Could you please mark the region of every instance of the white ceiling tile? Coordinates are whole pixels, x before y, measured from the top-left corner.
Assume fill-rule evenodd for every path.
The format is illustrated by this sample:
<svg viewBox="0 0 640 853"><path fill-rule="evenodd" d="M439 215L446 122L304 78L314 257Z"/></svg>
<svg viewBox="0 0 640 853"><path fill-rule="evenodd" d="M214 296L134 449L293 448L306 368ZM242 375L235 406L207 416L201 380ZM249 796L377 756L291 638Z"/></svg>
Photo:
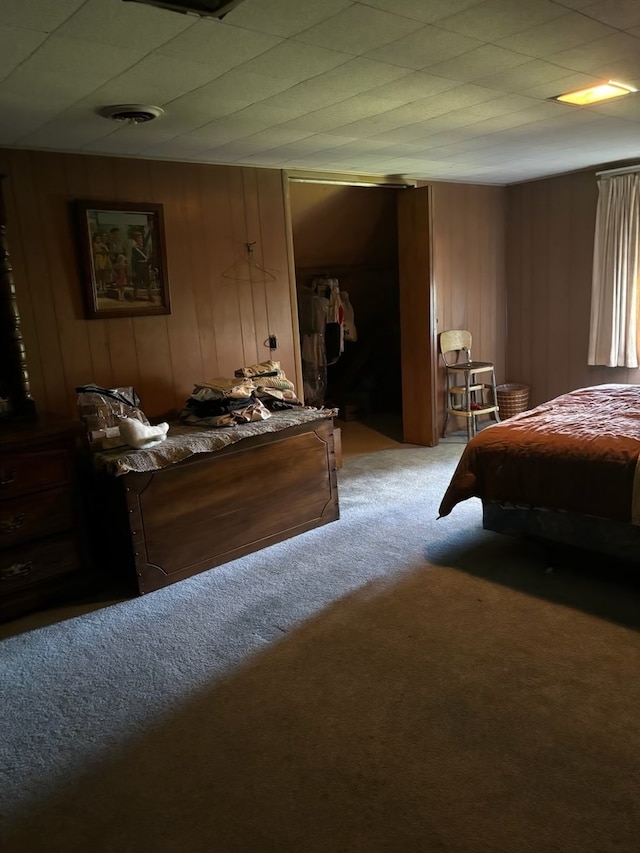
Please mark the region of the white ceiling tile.
<svg viewBox="0 0 640 853"><path fill-rule="evenodd" d="M234 102L240 105L237 109L275 95L289 88L287 82L277 78L261 75L245 70L249 66L243 65L228 72L203 85L193 92L191 96L210 99L214 101L221 101Z"/></svg>
<svg viewBox="0 0 640 853"><path fill-rule="evenodd" d="M380 99L373 98L366 95L359 96L347 99L341 102L307 114L301 120L310 132L329 130L359 119L383 113L392 106Z"/></svg>
<svg viewBox="0 0 640 853"><path fill-rule="evenodd" d="M622 29L626 29L640 25L640 5L637 0L597 0L597 2L592 2L583 9L585 15L616 28Z"/></svg>
<svg viewBox="0 0 640 853"><path fill-rule="evenodd" d="M384 174L388 176L391 172L387 165L385 160L367 155L354 155L348 158L341 158L331 159L327 161L326 166L327 170L341 172L370 173L372 168L384 169Z"/></svg>
<svg viewBox="0 0 640 853"><path fill-rule="evenodd" d="M235 113L264 98L283 90L287 86L274 78L258 78L253 74L245 74L240 67L164 104L165 112L163 120L194 127L212 120Z"/></svg>
<svg viewBox="0 0 640 853"><path fill-rule="evenodd" d="M377 98L382 98L390 102L390 106L397 106L426 98L447 91L460 85L459 81L449 79L429 73L419 72L411 72L397 80L386 83L369 90L367 94Z"/></svg>
<svg viewBox="0 0 640 853"><path fill-rule="evenodd" d="M0 26L0 80L7 76L13 69L26 59L36 50L46 37L46 33L40 31L4 26Z"/></svg>
<svg viewBox="0 0 640 853"><path fill-rule="evenodd" d="M117 130L117 126L94 114L71 117L63 114L32 132L21 137L19 143L21 147L32 148L43 148L65 150L73 150L80 146L109 135Z"/></svg>
<svg viewBox="0 0 640 853"><path fill-rule="evenodd" d="M240 139L264 130L268 127L268 123L259 119L246 116L241 113L227 119L219 119L204 125L184 136L190 139L208 139L211 145L215 143L220 144Z"/></svg>
<svg viewBox="0 0 640 853"><path fill-rule="evenodd" d="M546 99L555 97L560 94L573 91L582 88L593 85L599 81L599 78L579 72L574 73L539 84L530 88L522 89L522 94L534 98Z"/></svg>
<svg viewBox="0 0 640 853"><path fill-rule="evenodd" d="M516 127L528 124L536 120L536 116L526 109L521 111L495 116L482 120L472 125L469 129L480 136L487 134L495 134L510 128Z"/></svg>
<svg viewBox="0 0 640 853"><path fill-rule="evenodd" d="M475 38L494 42L501 38L526 30L537 24L552 20L566 13L565 9L550 0L488 0L465 11L446 17L438 22L438 26Z"/></svg>
<svg viewBox="0 0 640 853"><path fill-rule="evenodd" d="M588 109L599 114L610 116L614 116L631 120L635 122L635 126L637 131L637 123L640 118L640 93L636 93L621 97L612 101L593 106Z"/></svg>
<svg viewBox="0 0 640 853"><path fill-rule="evenodd" d="M578 47L558 52L547 57L549 61L569 69L597 75L600 68L606 65L614 66L621 58L637 56L640 45L639 40L627 34L619 32Z"/></svg>
<svg viewBox="0 0 640 853"><path fill-rule="evenodd" d="M2 116L0 122L0 145L16 145L23 136L34 131L55 117L59 111L56 104L42 100L38 101L31 100L27 102L22 96L14 97L0 95L0 99L2 103Z"/></svg>
<svg viewBox="0 0 640 853"><path fill-rule="evenodd" d="M267 149L251 139L242 139L210 149L211 156L219 161L227 161L232 162L243 158L247 156Z"/></svg>
<svg viewBox="0 0 640 853"><path fill-rule="evenodd" d="M426 2L422 0L367 0L367 5L426 23L430 23L480 4L483 0L430 0Z"/></svg>
<svg viewBox="0 0 640 853"><path fill-rule="evenodd" d="M80 147L80 150L88 153L121 154L137 156L154 142L158 143L164 140L168 140L172 138L158 131L154 133L153 137L149 134L142 135L135 133L139 128L124 126L108 136L94 140Z"/></svg>
<svg viewBox="0 0 640 853"><path fill-rule="evenodd" d="M434 119L430 121L418 122L393 128L379 133L372 139L390 144L408 144L415 143L419 140L423 140L427 137L443 131L454 130L456 126L442 123L442 117L439 119Z"/></svg>
<svg viewBox="0 0 640 853"><path fill-rule="evenodd" d="M511 92L528 92L532 87L567 77L568 73L567 68L560 65L535 59L525 63L509 71L489 75L478 80L479 84L504 91Z"/></svg>
<svg viewBox="0 0 640 853"><path fill-rule="evenodd" d="M0 24L8 26L19 27L47 32L53 31L85 2L85 0L55 0L55 2L42 2L42 0L3 0L0 4Z"/></svg>
<svg viewBox="0 0 640 853"><path fill-rule="evenodd" d="M89 0L59 27L56 34L71 38L75 38L123 47L135 48L146 52L161 45L178 34L194 25L193 17L176 14L167 14L166 11L130 2L104 2L104 0Z"/></svg>
<svg viewBox="0 0 640 853"><path fill-rule="evenodd" d="M635 55L629 55L622 57L618 57L615 61L598 65L596 71L595 76L600 80L615 80L635 86L636 88L640 88L640 48Z"/></svg>
<svg viewBox="0 0 640 853"><path fill-rule="evenodd" d="M343 11L353 4L348 0L326 0L311 3L298 0L271 0L268 4L261 0L245 0L240 6L230 12L225 20L236 26L284 37L290 37L319 23Z"/></svg>
<svg viewBox="0 0 640 853"><path fill-rule="evenodd" d="M640 84L640 2L605 0L319 0L245 0L220 23L115 0L0 0L0 145L206 162L422 176L438 179L501 183L638 156L640 109L635 95L594 108L572 108L549 99L554 95L604 77ZM166 108L161 120L134 128L116 125L94 115L99 106L125 102L155 103Z"/></svg>
<svg viewBox="0 0 640 853"><path fill-rule="evenodd" d="M460 118L466 117L469 124L473 123L474 119L481 120L507 115L511 115L526 110L536 109L546 105L541 105L534 99L517 95L510 94L508 95L502 95L492 100L483 102L467 108L459 113ZM455 116L452 112L445 117L450 120Z"/></svg>
<svg viewBox="0 0 640 853"><path fill-rule="evenodd" d="M279 44L243 65L242 69L251 73L281 79L292 85L316 76L348 62L352 58L348 54L313 45L303 44L292 40L288 40Z"/></svg>
<svg viewBox="0 0 640 853"><path fill-rule="evenodd" d="M274 110L274 123L278 123L278 116L282 116L282 121L332 105L348 98L389 82L400 77L410 74L408 70L361 58L350 60L344 65L292 87L281 93L261 102L264 108Z"/></svg>
<svg viewBox="0 0 640 853"><path fill-rule="evenodd" d="M547 57L558 52L589 43L608 36L614 34L612 28L588 18L576 12L570 12L552 21L545 23L503 39L499 43L512 49L531 56L542 58Z"/></svg>
<svg viewBox="0 0 640 853"><path fill-rule="evenodd" d="M405 105L375 116L352 123L344 125L339 128L340 132L352 133L376 138L381 134L406 125L414 125L418 122L440 116L496 98L499 93L469 84L465 84L435 96L415 101ZM448 124L445 118L444 125Z"/></svg>
<svg viewBox="0 0 640 853"><path fill-rule="evenodd" d="M52 35L0 84L0 96L22 96L36 100L50 101L62 108L92 91L121 71L134 65L140 57L140 51L115 47Z"/></svg>
<svg viewBox="0 0 640 853"><path fill-rule="evenodd" d="M402 126L415 123L415 118L412 114L408 116L404 108L402 117L396 115L396 109L348 123L335 128L334 131L359 138L376 138L382 133Z"/></svg>
<svg viewBox="0 0 640 853"><path fill-rule="evenodd" d="M251 136L251 140L257 141L262 147L273 148L299 141L309 135L305 130L288 127L278 126L259 131Z"/></svg>
<svg viewBox="0 0 640 853"><path fill-rule="evenodd" d="M296 40L309 44L314 44L356 55L364 54L420 28L420 24L412 20L365 6L357 3L328 20L297 35Z"/></svg>
<svg viewBox="0 0 640 853"><path fill-rule="evenodd" d="M97 105L113 103L149 103L161 106L211 81L218 73L208 65L153 53L142 60L132 68L112 79L95 94Z"/></svg>
<svg viewBox="0 0 640 853"><path fill-rule="evenodd" d="M272 97L246 107L233 114L229 119L245 118L261 124L260 130L269 127L274 127L301 117L308 112L307 107L297 99L284 102L277 102Z"/></svg>
<svg viewBox="0 0 640 853"><path fill-rule="evenodd" d="M210 66L220 74L256 57L280 43L281 39L269 34L255 32L230 25L220 21L209 19L201 19L186 30L161 46L157 52L161 55L173 57L177 59L205 64Z"/></svg>
<svg viewBox="0 0 640 853"><path fill-rule="evenodd" d="M189 159L202 152L210 150L211 146L210 141L202 139L190 139L183 136L179 136L162 142L157 142L141 149L140 153L145 157L149 157L158 159L176 159L178 160Z"/></svg>
<svg viewBox="0 0 640 853"><path fill-rule="evenodd" d="M423 100L412 105L415 109L415 113L422 119L429 118L496 99L501 93L491 89L471 84L464 84L443 93Z"/></svg>
<svg viewBox="0 0 640 853"><path fill-rule="evenodd" d="M212 121L236 113L246 106L247 102L243 100L232 100L225 98L215 98L211 95L200 103L191 100L193 94L188 94L165 105L164 115L160 119L165 127L177 133L184 133L192 131L199 127Z"/></svg>
<svg viewBox="0 0 640 853"><path fill-rule="evenodd" d="M384 46L377 48L366 55L381 61L416 69L421 69L458 56L483 44L478 40L432 26L426 26Z"/></svg>
<svg viewBox="0 0 640 853"><path fill-rule="evenodd" d="M461 81L472 82L493 73L503 72L512 69L529 61L529 57L491 44L487 44L470 51L461 56L428 67L429 73Z"/></svg>
<svg viewBox="0 0 640 853"><path fill-rule="evenodd" d="M594 0L555 0L559 5L569 9L577 10L584 9L590 5L594 4Z"/></svg>

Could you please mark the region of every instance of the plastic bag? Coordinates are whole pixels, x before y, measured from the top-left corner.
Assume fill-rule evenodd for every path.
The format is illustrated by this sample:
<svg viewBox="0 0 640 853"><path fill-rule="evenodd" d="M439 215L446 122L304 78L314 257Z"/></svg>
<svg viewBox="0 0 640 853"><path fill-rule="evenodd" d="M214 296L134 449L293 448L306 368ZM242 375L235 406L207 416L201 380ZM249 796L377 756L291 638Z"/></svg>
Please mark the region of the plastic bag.
<svg viewBox="0 0 640 853"><path fill-rule="evenodd" d="M120 419L124 417L133 418L148 426L149 421L143 411L139 408L140 399L133 386L108 389L93 384L89 384L75 388L78 395L77 401L79 416L86 426L90 448L94 450L103 450L120 446L125 443L120 435Z"/></svg>

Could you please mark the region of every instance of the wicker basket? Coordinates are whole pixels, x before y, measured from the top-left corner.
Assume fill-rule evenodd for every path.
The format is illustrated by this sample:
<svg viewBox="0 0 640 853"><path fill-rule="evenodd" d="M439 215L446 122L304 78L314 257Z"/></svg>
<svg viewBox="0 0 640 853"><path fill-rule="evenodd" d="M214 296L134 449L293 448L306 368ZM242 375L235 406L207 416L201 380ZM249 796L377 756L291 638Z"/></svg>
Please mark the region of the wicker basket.
<svg viewBox="0 0 640 853"><path fill-rule="evenodd" d="M525 411L528 407L529 391L529 386L515 383L499 384L496 388L500 419L506 419Z"/></svg>

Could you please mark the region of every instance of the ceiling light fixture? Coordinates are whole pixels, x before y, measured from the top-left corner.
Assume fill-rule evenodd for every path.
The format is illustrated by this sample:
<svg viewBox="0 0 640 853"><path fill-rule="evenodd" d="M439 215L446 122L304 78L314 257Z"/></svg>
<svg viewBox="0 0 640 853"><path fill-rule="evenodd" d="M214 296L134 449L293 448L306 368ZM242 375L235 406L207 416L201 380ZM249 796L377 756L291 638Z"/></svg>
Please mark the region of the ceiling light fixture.
<svg viewBox="0 0 640 853"><path fill-rule="evenodd" d="M567 103L575 105L584 106L615 98L638 91L634 86L613 81L608 82L556 96L551 99L564 103Z"/></svg>
<svg viewBox="0 0 640 853"><path fill-rule="evenodd" d="M101 107L96 112L103 117L116 121L135 125L148 122L158 118L164 114L164 110L161 107L137 104L120 104Z"/></svg>

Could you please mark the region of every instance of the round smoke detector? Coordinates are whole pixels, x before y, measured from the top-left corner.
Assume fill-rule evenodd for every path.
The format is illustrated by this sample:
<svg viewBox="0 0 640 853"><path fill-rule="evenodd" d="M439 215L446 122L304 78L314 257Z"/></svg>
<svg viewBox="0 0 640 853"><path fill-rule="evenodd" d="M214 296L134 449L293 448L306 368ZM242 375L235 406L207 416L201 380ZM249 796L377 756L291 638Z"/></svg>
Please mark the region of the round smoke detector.
<svg viewBox="0 0 640 853"><path fill-rule="evenodd" d="M121 104L103 107L97 110L98 114L113 121L126 122L134 124L146 123L158 118L164 114L164 110L160 107L154 106L135 104Z"/></svg>

